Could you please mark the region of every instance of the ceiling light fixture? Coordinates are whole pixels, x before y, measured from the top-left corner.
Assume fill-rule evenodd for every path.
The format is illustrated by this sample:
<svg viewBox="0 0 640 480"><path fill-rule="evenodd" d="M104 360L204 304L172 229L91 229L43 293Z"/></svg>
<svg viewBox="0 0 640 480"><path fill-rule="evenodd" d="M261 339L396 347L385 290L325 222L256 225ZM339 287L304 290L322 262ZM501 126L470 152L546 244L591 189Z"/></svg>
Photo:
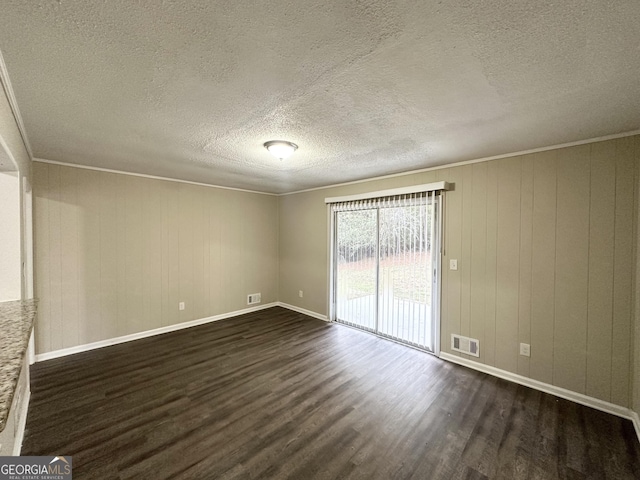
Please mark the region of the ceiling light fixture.
<svg viewBox="0 0 640 480"><path fill-rule="evenodd" d="M265 142L264 147L273 155L278 159L283 160L287 158L294 153L298 146L292 142L277 140Z"/></svg>

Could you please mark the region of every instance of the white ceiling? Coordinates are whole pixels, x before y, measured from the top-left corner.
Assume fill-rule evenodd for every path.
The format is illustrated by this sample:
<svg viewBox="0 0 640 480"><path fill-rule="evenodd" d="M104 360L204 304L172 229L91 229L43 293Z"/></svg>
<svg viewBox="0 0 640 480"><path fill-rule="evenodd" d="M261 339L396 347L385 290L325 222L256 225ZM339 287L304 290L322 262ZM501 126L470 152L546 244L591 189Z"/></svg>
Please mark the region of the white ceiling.
<svg viewBox="0 0 640 480"><path fill-rule="evenodd" d="M285 192L632 131L640 128L640 1L557 1L495 0L491 1L349 0L226 1L194 0L151 2L79 0L40 1L4 0L0 8L0 45L35 158L45 159L275 193ZM299 145L298 151L285 162L274 159L261 145L271 139L287 139Z"/></svg>

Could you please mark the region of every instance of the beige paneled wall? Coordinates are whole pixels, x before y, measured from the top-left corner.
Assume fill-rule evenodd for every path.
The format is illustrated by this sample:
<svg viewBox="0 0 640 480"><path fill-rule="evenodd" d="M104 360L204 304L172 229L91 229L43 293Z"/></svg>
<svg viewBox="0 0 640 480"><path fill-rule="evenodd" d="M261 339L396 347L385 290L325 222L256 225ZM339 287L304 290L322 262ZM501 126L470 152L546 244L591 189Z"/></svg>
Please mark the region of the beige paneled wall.
<svg viewBox="0 0 640 480"><path fill-rule="evenodd" d="M246 308L246 294L261 292L263 303L280 301L326 315L328 309L328 217L324 198L442 180L454 183L456 188L445 195L445 266L450 258L458 258L459 271L442 271L442 349L447 353L451 332L480 339L482 363L625 406L640 405L640 383L637 378L639 328L635 324L634 247L637 242L637 181L640 158L640 136L550 151L277 197L38 163L34 163L37 295L40 299L37 351L42 353ZM531 343L531 358L518 355L519 342ZM186 302L186 311L178 311L179 301Z"/></svg>
<svg viewBox="0 0 640 480"><path fill-rule="evenodd" d="M43 353L247 308L246 295L261 292L263 304L277 301L278 266L278 197L39 163L33 165L35 201L36 295L40 299L36 343L37 353ZM182 301L187 305L184 311L179 311L177 304Z"/></svg>
<svg viewBox="0 0 640 480"><path fill-rule="evenodd" d="M624 406L631 406L632 387L634 232L635 178L640 160L640 137L636 136L561 149L280 197L280 301L326 315L328 292L328 218L324 198L442 180L455 183L455 190L446 194L444 266L451 257L459 260L459 271L442 271L442 350L449 353L450 333L458 333L480 339L479 362ZM519 356L519 342L531 343L531 358ZM298 290L305 290L303 299L297 297Z"/></svg>

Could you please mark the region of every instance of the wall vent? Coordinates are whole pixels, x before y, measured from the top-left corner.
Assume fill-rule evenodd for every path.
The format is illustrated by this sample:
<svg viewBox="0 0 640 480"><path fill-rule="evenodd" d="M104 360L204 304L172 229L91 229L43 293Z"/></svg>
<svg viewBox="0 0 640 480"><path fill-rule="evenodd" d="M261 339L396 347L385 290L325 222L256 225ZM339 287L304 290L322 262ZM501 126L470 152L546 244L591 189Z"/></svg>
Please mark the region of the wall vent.
<svg viewBox="0 0 640 480"><path fill-rule="evenodd" d="M261 293L256 293L254 294L249 294L247 298L247 304L249 305L261 303Z"/></svg>
<svg viewBox="0 0 640 480"><path fill-rule="evenodd" d="M479 341L476 339L474 339L455 334L451 334L451 349L455 351L474 356L479 358Z"/></svg>

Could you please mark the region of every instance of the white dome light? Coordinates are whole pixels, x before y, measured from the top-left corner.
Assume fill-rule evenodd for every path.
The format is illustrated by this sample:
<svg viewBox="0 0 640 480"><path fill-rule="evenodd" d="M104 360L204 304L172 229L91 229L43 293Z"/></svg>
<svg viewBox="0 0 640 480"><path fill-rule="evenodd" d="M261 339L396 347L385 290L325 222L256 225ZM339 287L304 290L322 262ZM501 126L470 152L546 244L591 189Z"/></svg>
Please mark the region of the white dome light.
<svg viewBox="0 0 640 480"><path fill-rule="evenodd" d="M277 141L269 141L264 144L264 147L273 155L278 159L283 160L287 158L295 152L298 147L296 144L286 141L275 140Z"/></svg>

